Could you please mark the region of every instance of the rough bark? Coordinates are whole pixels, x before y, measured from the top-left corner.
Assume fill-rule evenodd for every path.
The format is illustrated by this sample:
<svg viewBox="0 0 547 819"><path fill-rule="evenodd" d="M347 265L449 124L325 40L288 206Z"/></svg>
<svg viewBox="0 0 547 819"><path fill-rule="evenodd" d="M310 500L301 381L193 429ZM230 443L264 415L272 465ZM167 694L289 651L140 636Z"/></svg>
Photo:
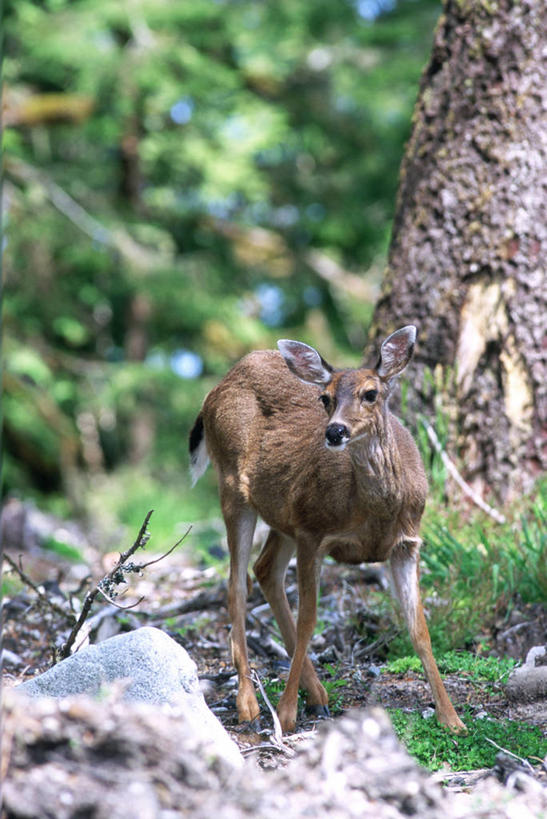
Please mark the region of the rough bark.
<svg viewBox="0 0 547 819"><path fill-rule="evenodd" d="M436 384L443 384L443 405L451 423L450 451L457 456L465 477L477 488L505 500L529 489L545 465L546 376L547 142L547 6L543 0L447 0L435 36L432 55L424 73L413 119L413 129L403 162L391 245L382 294L376 309L371 333L373 341L404 324L417 323L419 335L412 389L419 407L431 411ZM435 373L430 380L425 370Z"/></svg>

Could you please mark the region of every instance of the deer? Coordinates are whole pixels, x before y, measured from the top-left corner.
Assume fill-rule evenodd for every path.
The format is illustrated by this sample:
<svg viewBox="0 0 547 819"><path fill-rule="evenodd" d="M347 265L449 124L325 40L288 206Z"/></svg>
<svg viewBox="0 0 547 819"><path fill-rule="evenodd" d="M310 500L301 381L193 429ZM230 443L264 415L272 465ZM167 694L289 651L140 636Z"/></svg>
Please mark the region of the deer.
<svg viewBox="0 0 547 819"><path fill-rule="evenodd" d="M251 677L246 636L246 601L252 585L248 569L258 515L270 528L253 568L256 578L276 620L291 661L288 677L276 710L284 733L295 730L299 686L306 691L307 710L318 717L329 717L328 696L307 653L316 623L321 564L328 554L339 563L389 562L394 592L431 689L438 721L454 732L466 731L448 696L434 658L419 589L420 524L428 489L424 467L413 437L389 409L389 399L397 379L412 358L416 339L416 327L408 324L384 339L376 366L339 369L330 365L314 348L302 342L284 339L277 341L278 350L254 351L242 358L206 396L189 436L190 468L194 485L211 461L216 471L229 551L228 610L231 623L230 641L232 660L238 676L237 710L239 723L259 724L259 707ZM298 593L296 623L284 589L288 564L296 552Z"/></svg>

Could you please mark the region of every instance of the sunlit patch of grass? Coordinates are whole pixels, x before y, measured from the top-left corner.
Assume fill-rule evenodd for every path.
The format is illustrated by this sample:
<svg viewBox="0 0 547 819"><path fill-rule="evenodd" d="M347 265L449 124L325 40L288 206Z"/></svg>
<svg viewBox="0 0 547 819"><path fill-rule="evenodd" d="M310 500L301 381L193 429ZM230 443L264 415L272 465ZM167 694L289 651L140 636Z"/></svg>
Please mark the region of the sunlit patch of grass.
<svg viewBox="0 0 547 819"><path fill-rule="evenodd" d="M1 599L13 597L14 596L22 591L24 587L23 581L13 573L4 573L2 577L1 586Z"/></svg>
<svg viewBox="0 0 547 819"><path fill-rule="evenodd" d="M61 558L76 563L83 562L83 557L79 549L74 545L58 539L53 536L48 536L41 542L41 546L45 549L54 553Z"/></svg>
<svg viewBox="0 0 547 819"><path fill-rule="evenodd" d="M494 657L482 657L466 651L450 651L436 658L438 667L441 674L455 674L475 680L496 682L506 678L516 664L515 660L509 657L498 658ZM392 660L387 663L384 670L389 673L398 674L404 674L411 670L417 673L423 673L423 667L417 655L409 655Z"/></svg>
<svg viewBox="0 0 547 819"><path fill-rule="evenodd" d="M437 770L448 764L453 771L492 767L500 747L537 765L543 758L547 750L547 743L539 728L528 724L504 719L500 720L487 718L476 719L468 708L461 716L468 730L467 734L455 735L432 718L426 719L418 713L407 713L395 708L389 712L396 734L412 756L422 765L432 771Z"/></svg>
<svg viewBox="0 0 547 819"><path fill-rule="evenodd" d="M193 559L198 565L209 553L209 549L220 542L225 529L218 521L220 514L217 495L212 474L206 475L192 490L186 475L163 474L157 475L128 468L121 469L97 482L90 502L91 512L101 529L110 532L115 531L120 538L129 539L138 532L148 510L154 510L149 527L152 534L149 549L156 551L164 551L183 535L190 525L196 524L184 544L184 549L189 551L189 559ZM215 555L210 555L213 563Z"/></svg>
<svg viewBox="0 0 547 819"><path fill-rule="evenodd" d="M433 647L436 654L455 649L474 647L481 633L489 630L500 617L508 617L515 605L540 603L547 599L547 562L545 556L547 541L545 485L539 485L536 498L521 506L506 524L495 523L482 513L462 523L453 512L434 504L429 508L422 529L424 544L421 554L421 585ZM413 650L405 628L390 645L390 658L411 654Z"/></svg>

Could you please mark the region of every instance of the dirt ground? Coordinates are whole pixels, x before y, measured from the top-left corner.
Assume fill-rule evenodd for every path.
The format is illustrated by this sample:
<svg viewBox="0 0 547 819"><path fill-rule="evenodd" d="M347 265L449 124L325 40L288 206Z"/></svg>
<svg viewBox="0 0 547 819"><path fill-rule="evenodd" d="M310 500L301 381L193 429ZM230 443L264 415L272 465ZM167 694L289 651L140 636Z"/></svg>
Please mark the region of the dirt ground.
<svg viewBox="0 0 547 819"><path fill-rule="evenodd" d="M258 767L268 769L292 764L284 756L261 747L273 725L267 706L263 706L260 735L240 728L235 707L236 677L229 658L225 578L217 569L193 567L182 548L147 569L141 576L132 575L129 591L117 602L125 607L143 598L138 607L122 610L105 601L96 602L75 644L94 642L143 625L158 626L183 645L197 665L203 691L209 706L246 754L252 753ZM376 594L385 579L374 567L369 571L326 564L323 570L319 614L320 625L311 645L312 657L322 678L333 692L332 716L337 719L351 711L380 704L385 707L425 711L433 706L430 690L420 674L395 675L380 671L389 641L398 630L387 612L375 610ZM12 553L30 579L43 591L48 603L27 585L4 599L3 643L5 652L2 676L4 690L49 668L56 652L68 636L69 624L50 603L78 610L89 574L97 580L115 564L118 554L102 556L87 548L85 565L69 564L36 547L21 557ZM269 610L255 582L248 604L248 638L252 664L273 698L287 676L289 663ZM523 720L547 730L547 714L544 705L518 706L507 701L502 683L476 683L463 676L445 676L445 684L456 709L467 705L473 713ZM504 623L490 638L500 652L522 659L530 647L546 640L547 616L543 608L522 609L515 620ZM445 771L444 781L457 792L472 788L478 777L473 771L451 777ZM293 742L295 746L316 728L316 721L308 717L302 706ZM295 568L289 568L288 591L290 602L296 601ZM140 562L155 556L139 552Z"/></svg>

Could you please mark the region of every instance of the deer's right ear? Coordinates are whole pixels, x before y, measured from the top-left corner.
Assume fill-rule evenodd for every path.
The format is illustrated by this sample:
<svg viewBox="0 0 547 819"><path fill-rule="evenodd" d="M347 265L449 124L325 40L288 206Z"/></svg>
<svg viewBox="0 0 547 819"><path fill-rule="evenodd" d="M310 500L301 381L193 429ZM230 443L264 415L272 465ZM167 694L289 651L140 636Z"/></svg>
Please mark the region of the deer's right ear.
<svg viewBox="0 0 547 819"><path fill-rule="evenodd" d="M413 354L417 331L415 325L407 325L390 335L381 345L380 357L376 369L379 376L385 380L389 380L403 371L410 360Z"/></svg>
<svg viewBox="0 0 547 819"><path fill-rule="evenodd" d="M283 339L280 339L277 343L279 349L284 358L287 365L292 372L298 377L305 382L323 386L329 383L332 379L333 369L320 355L314 348L301 342Z"/></svg>

